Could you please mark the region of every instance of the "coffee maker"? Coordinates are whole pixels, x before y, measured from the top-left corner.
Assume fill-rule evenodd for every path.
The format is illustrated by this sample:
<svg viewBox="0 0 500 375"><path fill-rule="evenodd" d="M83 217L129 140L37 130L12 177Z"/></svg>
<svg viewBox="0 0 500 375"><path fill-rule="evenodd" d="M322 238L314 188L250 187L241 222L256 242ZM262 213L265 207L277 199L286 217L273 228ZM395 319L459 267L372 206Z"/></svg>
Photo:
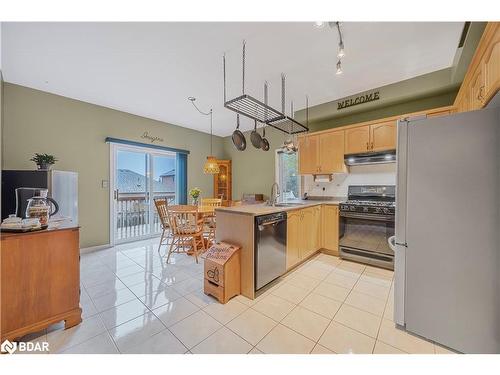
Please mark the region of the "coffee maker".
<svg viewBox="0 0 500 375"><path fill-rule="evenodd" d="M50 217L55 214L59 211L59 206L57 202L53 199L47 196L48 194L48 189L42 188L34 188L20 187L15 189L16 199L16 216L22 218L27 218L26 213L29 200L34 197L39 197L44 199L52 204L54 208L50 213Z"/></svg>

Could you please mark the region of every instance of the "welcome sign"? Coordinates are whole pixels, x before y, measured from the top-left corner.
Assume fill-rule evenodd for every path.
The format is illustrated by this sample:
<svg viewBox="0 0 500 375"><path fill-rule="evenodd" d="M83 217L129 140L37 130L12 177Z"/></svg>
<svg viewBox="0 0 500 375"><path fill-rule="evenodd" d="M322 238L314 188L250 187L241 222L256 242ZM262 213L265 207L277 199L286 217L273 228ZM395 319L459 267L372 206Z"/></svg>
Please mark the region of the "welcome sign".
<svg viewBox="0 0 500 375"><path fill-rule="evenodd" d="M337 110L339 110L347 108L353 106L370 102L375 101L380 99L380 95L379 91L374 91L376 92L367 93L353 98L347 99L337 102L338 108L337 106Z"/></svg>

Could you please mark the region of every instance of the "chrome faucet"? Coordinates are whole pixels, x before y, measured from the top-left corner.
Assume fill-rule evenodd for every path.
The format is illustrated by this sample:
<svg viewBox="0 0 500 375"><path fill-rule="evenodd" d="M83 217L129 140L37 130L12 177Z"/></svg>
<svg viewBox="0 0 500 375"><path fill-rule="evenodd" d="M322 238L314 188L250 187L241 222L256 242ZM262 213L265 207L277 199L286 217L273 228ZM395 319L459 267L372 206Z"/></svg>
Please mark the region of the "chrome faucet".
<svg viewBox="0 0 500 375"><path fill-rule="evenodd" d="M268 203L272 206L275 206L279 197L280 197L279 187L278 183L274 182L271 188L271 190L270 199ZM275 189L274 189L276 186L276 192Z"/></svg>

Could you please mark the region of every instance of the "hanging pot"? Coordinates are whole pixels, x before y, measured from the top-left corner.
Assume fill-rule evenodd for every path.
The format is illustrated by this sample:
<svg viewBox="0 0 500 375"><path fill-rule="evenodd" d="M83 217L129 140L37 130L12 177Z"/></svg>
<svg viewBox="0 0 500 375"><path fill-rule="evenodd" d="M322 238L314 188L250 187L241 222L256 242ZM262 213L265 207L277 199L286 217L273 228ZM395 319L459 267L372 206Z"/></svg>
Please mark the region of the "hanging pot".
<svg viewBox="0 0 500 375"><path fill-rule="evenodd" d="M263 132L263 133L261 141L261 149L264 151L268 151L270 147L268 140L266 139L265 132L265 127L264 125Z"/></svg>
<svg viewBox="0 0 500 375"><path fill-rule="evenodd" d="M252 145L256 148L259 149L261 148L261 144L262 138L260 134L258 133L257 128L257 122L258 121L254 120L254 129L251 133L251 137L250 135Z"/></svg>
<svg viewBox="0 0 500 375"><path fill-rule="evenodd" d="M237 126L235 130L232 135L232 140L233 144L238 151L244 151L246 148L246 140L244 134L239 130L240 122L239 118L239 114L237 114Z"/></svg>

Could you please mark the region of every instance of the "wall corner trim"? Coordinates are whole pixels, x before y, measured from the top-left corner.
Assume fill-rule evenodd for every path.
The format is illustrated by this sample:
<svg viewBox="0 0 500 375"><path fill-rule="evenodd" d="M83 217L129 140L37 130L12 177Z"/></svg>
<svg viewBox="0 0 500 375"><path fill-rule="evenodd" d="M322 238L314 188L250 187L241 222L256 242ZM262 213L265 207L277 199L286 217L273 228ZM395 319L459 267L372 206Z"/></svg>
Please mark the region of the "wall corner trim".
<svg viewBox="0 0 500 375"><path fill-rule="evenodd" d="M133 146L143 147L157 149L167 151L184 154L190 154L190 151L188 150L179 149L165 146L163 146L152 144L143 143L135 141L126 140L115 138L110 137L106 137L105 140L106 143L111 143L128 145Z"/></svg>

